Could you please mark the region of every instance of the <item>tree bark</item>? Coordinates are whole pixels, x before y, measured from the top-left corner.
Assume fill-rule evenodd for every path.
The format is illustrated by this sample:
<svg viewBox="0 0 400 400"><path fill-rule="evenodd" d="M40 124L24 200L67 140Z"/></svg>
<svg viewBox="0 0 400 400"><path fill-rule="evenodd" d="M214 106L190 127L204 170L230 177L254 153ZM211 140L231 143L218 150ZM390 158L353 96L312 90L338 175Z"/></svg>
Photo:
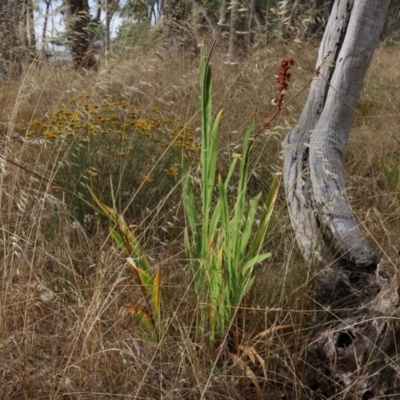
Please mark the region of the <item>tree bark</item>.
<svg viewBox="0 0 400 400"><path fill-rule="evenodd" d="M24 2L13 0L0 0L0 73L4 76L14 77L19 75L22 71L22 63L26 57L27 49L25 45L26 37L26 29L19 29L23 27L23 14Z"/></svg>
<svg viewBox="0 0 400 400"><path fill-rule="evenodd" d="M330 324L324 323L325 328L318 327L311 340L303 367L309 371L306 385L313 390L315 399L336 399L351 398L363 400L388 396L398 396L400 392L400 370L398 363L400 352L400 278L399 267L388 261L379 261L379 255L366 242L353 214L346 191L343 163L349 135L366 72L382 31L391 0L336 0L319 51L316 76L311 85L308 99L296 127L290 132L285 140L284 183L289 212L299 245L308 264L317 259L329 266L315 278L314 295L317 305L322 305L325 311L329 310Z"/></svg>
<svg viewBox="0 0 400 400"><path fill-rule="evenodd" d="M44 20L42 34L42 51L45 55L46 49L46 43L47 31L47 27L50 9L51 4L51 0L45 0L46 7L44 16Z"/></svg>
<svg viewBox="0 0 400 400"><path fill-rule="evenodd" d="M265 22L266 24L265 13L265 8L262 0L251 0L252 22L254 26L256 33L261 36L265 33L266 29Z"/></svg>
<svg viewBox="0 0 400 400"><path fill-rule="evenodd" d="M34 4L33 0L25 0L26 4L26 9L27 33L27 39L28 43L29 54L31 58L36 56L37 52L37 46L35 29L34 14Z"/></svg>
<svg viewBox="0 0 400 400"><path fill-rule="evenodd" d="M306 385L314 390L316 399L340 399L349 398L358 400L377 399L395 399L399 397L400 389L400 370L398 363L400 352L400 281L399 264L395 265L390 261L385 260L379 263L375 274L358 276L359 282L346 287L342 286L339 291L342 295L342 305L348 307L343 309L327 304L330 308L331 322L322 330L320 326L311 341L304 369L308 371L306 378ZM325 281L325 287L330 284Z"/></svg>
<svg viewBox="0 0 400 400"><path fill-rule="evenodd" d="M67 29L69 45L71 49L73 61L75 68L92 68L95 64L95 59L92 52L89 28L90 16L88 2L88 0L66 0Z"/></svg>
<svg viewBox="0 0 400 400"><path fill-rule="evenodd" d="M230 30L229 39L228 56L228 60L232 63L236 63L243 54L245 50L245 35L249 35L250 32L247 31L246 21L248 12L247 0L245 5L240 3L239 4L239 0L231 0L230 5Z"/></svg>
<svg viewBox="0 0 400 400"><path fill-rule="evenodd" d="M111 49L111 21L113 17L117 11L119 6L119 0L105 0L105 4L106 24L106 39L105 52L107 57Z"/></svg>
<svg viewBox="0 0 400 400"><path fill-rule="evenodd" d="M285 150L284 174L285 188L290 215L296 234L296 238L305 257L309 261L317 258L324 261L331 261L333 257L360 267L376 266L378 259L377 254L365 241L350 207L346 191L343 162L349 134L362 86L364 77L376 46L385 20L389 1L344 0L335 2L320 48L317 64L320 74L312 82L307 102L297 125L288 135L284 144Z"/></svg>

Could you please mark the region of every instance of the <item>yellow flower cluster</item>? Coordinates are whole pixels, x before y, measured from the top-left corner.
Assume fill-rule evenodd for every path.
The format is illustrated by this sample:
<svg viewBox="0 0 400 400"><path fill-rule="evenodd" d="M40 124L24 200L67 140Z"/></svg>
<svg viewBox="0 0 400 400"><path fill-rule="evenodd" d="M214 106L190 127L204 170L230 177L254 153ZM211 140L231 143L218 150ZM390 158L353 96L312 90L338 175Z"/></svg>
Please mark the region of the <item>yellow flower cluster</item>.
<svg viewBox="0 0 400 400"><path fill-rule="evenodd" d="M134 149L135 138L141 135L162 148L174 147L183 149L186 154L198 154L200 146L194 135L193 127L182 123L179 116L170 117L159 107L155 107L150 110L145 110L135 106L124 99L117 101L110 101L106 100L96 101L87 93L79 93L76 97L70 98L68 106L59 107L56 111L46 117L33 119L29 121L23 119L19 125L19 133L29 136L42 137L48 139L65 138L70 136L81 141L93 140L94 135L118 135L121 140L126 141L126 146L119 149L118 156L124 156ZM164 171L173 176L178 176L178 167L172 166ZM62 146L57 151L62 152Z"/></svg>

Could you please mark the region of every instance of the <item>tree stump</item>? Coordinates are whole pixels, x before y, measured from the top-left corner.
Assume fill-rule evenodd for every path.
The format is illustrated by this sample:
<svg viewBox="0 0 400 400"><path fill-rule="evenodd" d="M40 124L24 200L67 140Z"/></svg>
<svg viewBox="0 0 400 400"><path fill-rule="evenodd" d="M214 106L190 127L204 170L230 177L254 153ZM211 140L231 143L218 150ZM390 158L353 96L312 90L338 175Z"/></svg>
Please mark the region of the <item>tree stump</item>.
<svg viewBox="0 0 400 400"><path fill-rule="evenodd" d="M387 261L380 261L374 273L368 273L363 276L350 276L347 281L341 273L337 274L335 288L339 294L337 300L332 296L333 301L347 308L331 309L332 319L328 327L316 335L309 348L308 364L315 367L309 371L307 382L318 398L345 398L350 395L355 399L365 400L375 398L400 398L400 270ZM322 277L316 286L316 300L327 301L326 277ZM347 291L347 297L342 296Z"/></svg>

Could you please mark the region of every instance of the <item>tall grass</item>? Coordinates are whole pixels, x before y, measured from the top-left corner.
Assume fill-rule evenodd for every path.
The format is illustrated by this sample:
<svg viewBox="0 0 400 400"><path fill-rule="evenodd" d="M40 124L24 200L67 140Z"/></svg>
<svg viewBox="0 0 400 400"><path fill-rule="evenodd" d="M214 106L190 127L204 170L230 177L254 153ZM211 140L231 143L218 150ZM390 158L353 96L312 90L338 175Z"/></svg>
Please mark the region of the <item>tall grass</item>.
<svg viewBox="0 0 400 400"><path fill-rule="evenodd" d="M185 248L187 257L190 261L195 289L200 302L206 305L200 314L200 327L204 334L209 328L209 341L213 347L216 339L224 336L233 320L234 316L244 297L251 289L255 279L253 271L255 266L270 257L272 253L262 252L263 243L268 230L279 187L277 178L273 181L265 202L260 205L261 193L249 200L247 187L249 176L250 137L254 127L254 117L245 131L241 153L234 154L225 180L220 175L216 184L219 128L222 112L218 113L214 121L212 121L212 85L211 68L202 51L200 64L201 108L201 167L200 196L201 211L197 212L196 201L186 161L183 165L183 202L189 229L185 230ZM228 199L227 191L238 161L240 159L240 167L236 199ZM213 192L218 188L218 195L216 200ZM208 318L209 324L205 325Z"/></svg>
<svg viewBox="0 0 400 400"><path fill-rule="evenodd" d="M64 168L69 162L80 163L69 151L57 152L56 138L44 138L34 120L46 121L59 110L71 107L71 97L76 99L76 110L86 115L82 104L118 103L121 125L126 108L121 100L144 110L137 118L151 120L154 112L162 121L179 118L178 126L163 125L157 138L169 143L183 139L191 126L195 145L201 141L201 122L199 108L198 61L188 56L172 60L161 46L143 53L133 52L100 68L97 74L78 74L67 66L42 65L40 69L31 68L22 80L3 85L1 91L0 230L0 397L6 399L45 398L94 398L235 399L275 398L312 399L312 393L303 379L313 368L303 362L312 329L323 329L324 317L310 299L303 262L297 250L282 193L277 196L273 223L261 252L272 254L245 279L255 278L250 294L252 299L233 308L237 313L232 324L224 323L227 331L236 335L216 333L216 347L209 346L211 324L209 291L201 292L205 300L200 305L189 270L199 265L193 256L194 240L191 227L186 225L182 191L180 162L184 149L176 146L169 162L162 158L164 148L132 127L129 134L149 144L140 148L140 160L125 163L106 146L109 139L116 150L123 141L119 126L99 140L102 170L91 178L94 192L103 203L113 208L109 169L118 164L121 168L113 170L116 198L115 205L148 261L150 277L154 280L160 269L159 281L149 285L160 288L160 315L155 334L151 334L134 312L139 306L152 318L154 297L136 277L126 260L131 257L138 269L137 254L127 252L110 237L108 226L94 214L97 229L90 231L71 209L68 196L51 185L59 178L86 189ZM376 53L363 92L368 105L362 101L350 139L345 165L350 200L360 222L382 252L390 257L399 247L400 204L394 198L379 164L380 156L390 168L390 153L397 164L399 108L397 71L399 54L382 46ZM290 93L298 92L312 76L316 54L313 45L302 48L297 44L272 43L256 51L238 67L227 66L218 52L213 54L213 110L225 109L218 128L217 170L211 195L209 233L217 202L222 197L232 163L237 162L227 188L228 208L227 227L232 222L239 193L240 169L244 160L243 137L255 108L260 120L266 120L276 109L269 101L276 96L275 77L278 62L289 53L296 56ZM280 142L296 121L304 102L304 92L276 120L277 125L268 127L254 140L249 157L245 211L262 190L261 206L270 188L271 165L279 164ZM188 176L192 185L198 228L203 220L199 170L188 161ZM158 177L171 179L167 188L144 178L159 159ZM135 177L135 190L119 202L118 183L123 186ZM204 339L197 336L201 312L207 328ZM191 253L186 256L183 233L186 227ZM214 235L226 244L230 241L217 230ZM26 167L21 169L5 161L5 157ZM82 138L86 128L77 132L75 144ZM67 119L61 129L67 130L74 122ZM90 100L79 97L79 93L90 93ZM82 160L80 169L86 171L86 160ZM258 207L255 222L263 212ZM164 305L161 292L169 302Z"/></svg>

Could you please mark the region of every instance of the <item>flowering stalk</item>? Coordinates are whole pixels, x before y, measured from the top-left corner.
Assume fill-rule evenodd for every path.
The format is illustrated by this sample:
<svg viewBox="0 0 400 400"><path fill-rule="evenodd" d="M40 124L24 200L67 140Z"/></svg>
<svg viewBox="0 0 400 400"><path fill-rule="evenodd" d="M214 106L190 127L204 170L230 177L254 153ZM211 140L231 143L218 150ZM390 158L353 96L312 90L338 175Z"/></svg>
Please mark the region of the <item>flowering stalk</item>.
<svg viewBox="0 0 400 400"><path fill-rule="evenodd" d="M277 117L282 110L286 107L287 103L283 101L291 76L291 74L289 71L290 67L294 65L294 60L290 55L284 59L281 60L280 65L279 73L276 79L278 86L277 88L278 96L272 100L272 104L276 105L277 107L275 111L269 119L263 123L253 136L254 140L260 133L264 131L269 124ZM297 95L292 98L288 101L291 101Z"/></svg>
<svg viewBox="0 0 400 400"><path fill-rule="evenodd" d="M291 73L288 72L291 66L294 65L294 61L292 57L289 56L281 61L280 65L279 74L276 79L278 84L279 85L277 89L278 93L278 97L273 99L273 103L276 104L279 109L281 109L283 105L283 99L285 95L285 91L288 87L288 83L291 77Z"/></svg>

